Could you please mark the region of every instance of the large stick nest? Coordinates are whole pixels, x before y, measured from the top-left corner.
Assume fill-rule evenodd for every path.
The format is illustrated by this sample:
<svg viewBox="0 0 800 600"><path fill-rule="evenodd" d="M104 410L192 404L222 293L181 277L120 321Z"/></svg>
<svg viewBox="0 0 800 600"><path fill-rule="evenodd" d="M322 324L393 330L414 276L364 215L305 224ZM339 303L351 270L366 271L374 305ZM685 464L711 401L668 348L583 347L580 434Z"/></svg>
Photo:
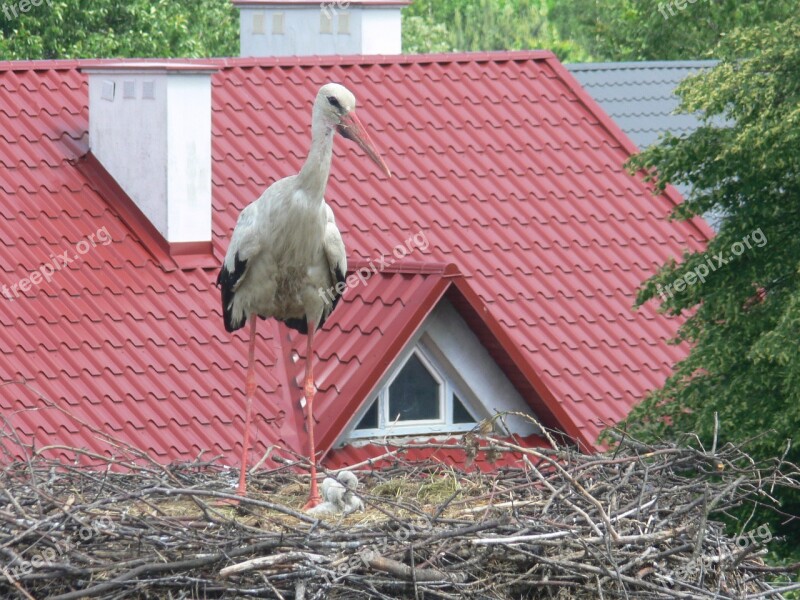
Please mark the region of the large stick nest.
<svg viewBox="0 0 800 600"><path fill-rule="evenodd" d="M400 450L390 454L388 468L356 470L366 510L343 517L317 518L301 512L309 480L296 463L257 471L251 475L249 497L229 506L236 474L212 461L160 466L139 453L124 452L98 471L34 455L29 461L8 463L0 474L0 595L5 598L66 600L84 598L496 598L781 598L779 592L800 587L785 581L794 566L784 570L781 584L767 583L782 570L765 566L762 557L772 536L767 525L753 522L741 526L744 536L728 537L717 519L736 506L768 502L775 486L798 487L798 469L786 463L757 464L740 449L730 445L716 451L670 446L652 447L624 440L614 454L586 455L570 450L523 449L501 440L482 438L496 452L517 452L521 466L487 474L467 473L434 463L409 464ZM465 436L464 448L474 451L477 433Z"/></svg>

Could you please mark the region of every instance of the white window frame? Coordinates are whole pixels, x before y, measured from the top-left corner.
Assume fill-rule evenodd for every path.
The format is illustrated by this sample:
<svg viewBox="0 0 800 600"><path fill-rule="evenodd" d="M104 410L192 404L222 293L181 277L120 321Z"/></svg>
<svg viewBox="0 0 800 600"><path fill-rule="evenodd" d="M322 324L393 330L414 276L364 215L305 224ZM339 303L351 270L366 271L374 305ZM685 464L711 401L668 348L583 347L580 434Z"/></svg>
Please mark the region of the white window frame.
<svg viewBox="0 0 800 600"><path fill-rule="evenodd" d="M353 441L368 438L452 434L470 431L485 416L477 416L468 396L457 386L422 344L416 344L402 361L390 378L373 399L377 398L378 406L378 428L356 429L357 425L372 406L372 402L368 403L365 410L359 414L352 429L347 436ZM439 385L439 419L394 421L389 412L389 396L391 385L400 374L412 356L416 356L422 363ZM476 420L472 423L453 423L453 396L457 396L469 414Z"/></svg>

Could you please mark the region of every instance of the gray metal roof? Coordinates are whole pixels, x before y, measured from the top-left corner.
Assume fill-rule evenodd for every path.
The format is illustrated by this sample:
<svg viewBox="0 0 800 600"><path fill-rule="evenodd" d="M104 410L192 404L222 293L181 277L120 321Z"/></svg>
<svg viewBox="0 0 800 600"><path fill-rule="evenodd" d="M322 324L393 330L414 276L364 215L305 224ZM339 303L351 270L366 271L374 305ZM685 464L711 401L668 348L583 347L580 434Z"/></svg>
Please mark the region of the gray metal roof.
<svg viewBox="0 0 800 600"><path fill-rule="evenodd" d="M596 63L578 63L565 65L578 81L641 150L656 142L666 131L678 135L694 131L701 122L694 115L674 114L680 99L673 93L678 84L689 75L704 69L714 68L718 61L708 60L704 61L663 61ZM703 216L714 230L718 231L722 217L718 212L709 212ZM690 190L685 185L677 185L677 189L685 198Z"/></svg>
<svg viewBox="0 0 800 600"><path fill-rule="evenodd" d="M676 135L693 131L700 122L693 115L673 114L679 103L679 99L674 93L675 88L686 76L714 66L718 61L704 61L682 61L587 63L565 65L580 83L639 148L644 148L657 141L662 133L669 131Z"/></svg>

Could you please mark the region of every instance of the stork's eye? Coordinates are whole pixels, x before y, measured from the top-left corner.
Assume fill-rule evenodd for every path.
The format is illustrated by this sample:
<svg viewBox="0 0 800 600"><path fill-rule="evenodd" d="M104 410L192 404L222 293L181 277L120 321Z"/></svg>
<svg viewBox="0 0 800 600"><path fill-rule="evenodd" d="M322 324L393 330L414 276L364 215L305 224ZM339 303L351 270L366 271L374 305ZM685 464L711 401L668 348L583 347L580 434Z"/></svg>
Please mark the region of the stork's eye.
<svg viewBox="0 0 800 600"><path fill-rule="evenodd" d="M331 105L338 110L339 110L343 109L338 99L334 96L328 96L328 100Z"/></svg>

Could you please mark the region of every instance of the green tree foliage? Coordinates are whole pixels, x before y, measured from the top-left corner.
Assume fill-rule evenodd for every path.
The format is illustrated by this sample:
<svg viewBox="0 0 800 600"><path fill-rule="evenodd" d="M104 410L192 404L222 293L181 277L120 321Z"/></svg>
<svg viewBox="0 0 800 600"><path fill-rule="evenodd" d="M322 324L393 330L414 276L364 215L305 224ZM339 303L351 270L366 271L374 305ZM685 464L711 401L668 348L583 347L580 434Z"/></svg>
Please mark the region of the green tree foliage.
<svg viewBox="0 0 800 600"><path fill-rule="evenodd" d="M798 10L795 0L677 0L418 0L403 11L403 47L405 52L481 51L548 48L564 61L702 58L709 54L719 40L735 26L780 22ZM233 56L238 54L238 12L228 0L37 0L5 0L0 5L0 59L24 59L91 57L174 57Z"/></svg>
<svg viewBox="0 0 800 600"><path fill-rule="evenodd" d="M714 56L714 49L727 33L739 26L754 26L780 22L797 13L799 7L796 0L573 0L554 3L550 15L562 35L572 38L597 60L619 61L696 59Z"/></svg>
<svg viewBox="0 0 800 600"><path fill-rule="evenodd" d="M782 456L788 440L800 434L800 15L785 21L734 31L724 38L717 51L723 61L715 69L687 80L679 88L684 111L704 114L704 125L690 136L668 138L631 160L632 169L644 169L662 188L666 182L690 184L693 192L674 212L680 220L714 209L727 213L720 230L703 252L687 253L679 263L668 264L644 285L637 302L658 301L665 312L688 317L677 338L693 347L663 387L633 411L626 424L636 434L649 438L674 437L681 432L696 432L706 443L712 439L715 413L719 415L721 441L739 441L761 435L751 449L760 458ZM784 512L800 516L800 493L782 495ZM780 531L796 542L800 537L800 521L794 521ZM786 456L793 462L800 460L800 446L794 445ZM688 282L682 291L674 290L677 281ZM720 265L718 256L730 262Z"/></svg>
<svg viewBox="0 0 800 600"><path fill-rule="evenodd" d="M402 42L403 52L410 54L448 52L452 50L451 35L445 23L435 23L423 16L404 14L402 24Z"/></svg>
<svg viewBox="0 0 800 600"><path fill-rule="evenodd" d="M567 38L562 38L554 23L548 17L552 0L416 0L404 13L403 52L472 51L547 49L554 51L562 60L572 61L587 60L589 55L578 45Z"/></svg>
<svg viewBox="0 0 800 600"><path fill-rule="evenodd" d="M198 57L238 55L238 13L228 0L44 0L36 7L28 1L22 6L18 0L6 0L0 7L0 57L7 60L26 59L53 59L87 57Z"/></svg>

